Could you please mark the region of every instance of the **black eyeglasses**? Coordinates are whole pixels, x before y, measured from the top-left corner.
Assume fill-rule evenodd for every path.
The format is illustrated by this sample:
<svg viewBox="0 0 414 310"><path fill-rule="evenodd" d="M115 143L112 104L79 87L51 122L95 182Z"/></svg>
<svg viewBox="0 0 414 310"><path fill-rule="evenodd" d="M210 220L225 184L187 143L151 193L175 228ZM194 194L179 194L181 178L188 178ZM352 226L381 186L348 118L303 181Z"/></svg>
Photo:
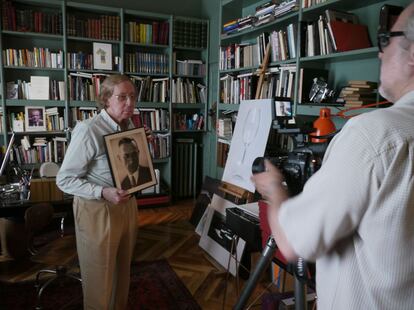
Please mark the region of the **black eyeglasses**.
<svg viewBox="0 0 414 310"><path fill-rule="evenodd" d="M377 39L379 51L381 53L383 53L383 49L389 45L391 36L392 37L403 36L406 34L402 31L394 31L396 32L389 31L385 31L383 32L379 32L377 35Z"/></svg>

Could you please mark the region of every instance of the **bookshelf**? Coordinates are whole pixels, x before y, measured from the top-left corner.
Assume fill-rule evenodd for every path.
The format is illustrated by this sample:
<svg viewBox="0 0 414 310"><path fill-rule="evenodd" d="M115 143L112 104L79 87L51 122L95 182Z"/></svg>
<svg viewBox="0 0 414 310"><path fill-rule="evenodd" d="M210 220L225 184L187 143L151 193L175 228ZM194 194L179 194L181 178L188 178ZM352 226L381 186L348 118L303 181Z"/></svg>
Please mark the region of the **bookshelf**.
<svg viewBox="0 0 414 310"><path fill-rule="evenodd" d="M238 59L237 49L247 49L243 56L248 54L247 47L263 42L259 38L263 33L284 32L286 56L275 58L276 51L272 50L268 76L270 82L273 75L277 79L282 79L282 72L288 71L286 86L287 91L282 92L282 96L292 98L294 103L293 114L297 117L317 117L321 107L331 107L334 114L345 108L343 105L330 102L323 102L319 104L311 103L303 89L309 87L304 84L306 72L317 70L325 71L328 76L327 80L329 88L338 91L351 80L364 80L378 82L379 72L378 48L376 46L376 35L379 19L379 11L382 5L387 4L406 6L411 2L406 0L380 1L376 0L362 1L354 0L296 1L297 7L263 24L255 26L248 26L243 30L231 30L235 20L244 26L249 15L255 15L259 7L264 8L267 1L241 0L221 0L219 24L220 49L218 74L219 88L217 96L217 118L224 118L223 112L238 111L238 100L231 95L239 95L241 91L241 80L239 86L235 80L240 80L242 76L251 76L257 69L260 62L248 63L243 67L245 58ZM320 17L325 18L325 10L333 10L346 11L356 15L360 23L366 25L371 43L368 47L338 52L328 49L328 43L329 35L323 42L325 50L320 48L311 53L307 44L309 40L304 29L309 24L316 23ZM218 166L216 170L216 177L220 178L224 170ZM223 148L219 141L222 137L217 137L217 148ZM376 102L381 101L380 94L376 94ZM222 154L218 154L217 159L221 163ZM281 43L279 39L279 53L281 53ZM254 56L260 55L260 48ZM261 98L267 98L267 94L263 94ZM343 120L338 120L338 124L343 124ZM367 107L363 112L371 110Z"/></svg>
<svg viewBox="0 0 414 310"><path fill-rule="evenodd" d="M154 144L150 146L154 155L153 161L156 169L160 170L162 183L166 184L169 191L173 180L173 171L172 159L178 150L173 143L174 138L193 139L199 143L198 159L201 163L201 137L206 128L201 121L193 119L195 115L206 117L207 113L208 57L208 20L83 3L59 0L19 0L2 2L2 19L0 35L0 48L2 55L0 62L0 79L1 83L0 98L4 117L1 120L1 144L6 144L11 133L10 114L21 115L27 106L49 109L56 108L63 121L63 128L48 130L18 132L17 142L26 137L32 144L39 135L49 140L58 137L70 139L70 131L75 125L77 120L85 119L97 114L95 100L100 84L107 75L115 73L127 74L138 88L139 96L136 105L136 118L150 126L156 137ZM7 82L30 82L31 77L44 77L58 81L55 86L60 93L52 98L34 99L23 97L7 98ZM19 55L20 48L20 55L29 51L36 55L57 53L56 60L47 61L47 65L29 65L17 62L24 57L17 57L16 62L10 62L11 55ZM172 89L177 78L187 84L181 88L187 90L187 94L181 94L182 100L172 100ZM185 115L195 125L176 129L173 124L175 114ZM176 60L186 61L185 71L176 71ZM202 170L193 170L195 179L202 175ZM98 51L101 58L97 58ZM31 163L36 167L40 165Z"/></svg>
<svg viewBox="0 0 414 310"><path fill-rule="evenodd" d="M209 56L208 49L209 27L209 21L179 16L173 18L172 47L172 74L171 83L172 119L172 134L173 144L177 150L172 156L173 168L173 189L178 197L195 197L201 185L202 158L202 149L203 137L207 130L208 82L208 72Z"/></svg>

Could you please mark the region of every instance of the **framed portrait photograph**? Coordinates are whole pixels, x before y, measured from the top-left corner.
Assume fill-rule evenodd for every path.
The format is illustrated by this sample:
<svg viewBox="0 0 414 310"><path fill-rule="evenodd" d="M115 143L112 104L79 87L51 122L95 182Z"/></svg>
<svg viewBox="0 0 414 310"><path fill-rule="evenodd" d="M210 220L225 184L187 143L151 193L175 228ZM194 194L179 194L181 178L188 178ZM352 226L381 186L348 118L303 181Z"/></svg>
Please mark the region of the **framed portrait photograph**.
<svg viewBox="0 0 414 310"><path fill-rule="evenodd" d="M95 69L112 70L112 45L110 44L93 42L93 68Z"/></svg>
<svg viewBox="0 0 414 310"><path fill-rule="evenodd" d="M46 124L45 107L35 106L26 106L25 109L25 123L26 131L45 131L46 129Z"/></svg>
<svg viewBox="0 0 414 310"><path fill-rule="evenodd" d="M107 135L104 136L105 145L112 175L115 187L121 189L127 190L131 194L157 184L157 180L154 170L150 153L144 128L138 128Z"/></svg>

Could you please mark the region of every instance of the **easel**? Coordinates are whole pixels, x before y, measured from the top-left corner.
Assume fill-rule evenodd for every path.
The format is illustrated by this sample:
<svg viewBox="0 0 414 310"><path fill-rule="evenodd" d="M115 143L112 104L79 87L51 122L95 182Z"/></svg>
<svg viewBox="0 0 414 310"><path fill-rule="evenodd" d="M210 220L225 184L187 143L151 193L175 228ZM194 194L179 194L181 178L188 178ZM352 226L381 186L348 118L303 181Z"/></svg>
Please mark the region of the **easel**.
<svg viewBox="0 0 414 310"><path fill-rule="evenodd" d="M242 203L249 203L253 201L253 194L245 189L230 183L221 180L222 184L217 188L224 193L225 200L230 195L232 200L237 204ZM236 287L237 295L239 295L240 288L239 277L239 272L237 264L244 266L240 262L237 256L237 251L233 254L238 244L239 238L235 233L232 237L231 248L229 252L229 256L227 268L223 298L223 310L224 308L227 291L227 284L229 280L229 274L231 259L234 259L236 263Z"/></svg>
<svg viewBox="0 0 414 310"><path fill-rule="evenodd" d="M242 188L224 181L222 181L222 185L220 187L219 185L219 190L223 192L225 196L225 199L227 195L231 195L235 199L235 203L240 203L244 202L245 203L249 203L253 201L253 193L250 192L245 189Z"/></svg>
<svg viewBox="0 0 414 310"><path fill-rule="evenodd" d="M266 47L265 53L264 56L263 61L258 70L259 80L257 86L255 97L255 99L260 99L263 83L266 71L269 63L270 53L270 42L269 42Z"/></svg>

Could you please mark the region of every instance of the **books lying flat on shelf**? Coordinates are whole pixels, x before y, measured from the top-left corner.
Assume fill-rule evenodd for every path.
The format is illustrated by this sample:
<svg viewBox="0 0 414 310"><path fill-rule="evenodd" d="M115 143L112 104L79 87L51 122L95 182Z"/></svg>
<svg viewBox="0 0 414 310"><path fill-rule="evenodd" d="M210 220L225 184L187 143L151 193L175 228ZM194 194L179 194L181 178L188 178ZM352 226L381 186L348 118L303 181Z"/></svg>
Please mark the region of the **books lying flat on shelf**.
<svg viewBox="0 0 414 310"><path fill-rule="evenodd" d="M378 83L372 81L356 80L351 80L346 87L342 88L338 98L342 98L345 103L345 107L357 107L377 102L377 92Z"/></svg>

